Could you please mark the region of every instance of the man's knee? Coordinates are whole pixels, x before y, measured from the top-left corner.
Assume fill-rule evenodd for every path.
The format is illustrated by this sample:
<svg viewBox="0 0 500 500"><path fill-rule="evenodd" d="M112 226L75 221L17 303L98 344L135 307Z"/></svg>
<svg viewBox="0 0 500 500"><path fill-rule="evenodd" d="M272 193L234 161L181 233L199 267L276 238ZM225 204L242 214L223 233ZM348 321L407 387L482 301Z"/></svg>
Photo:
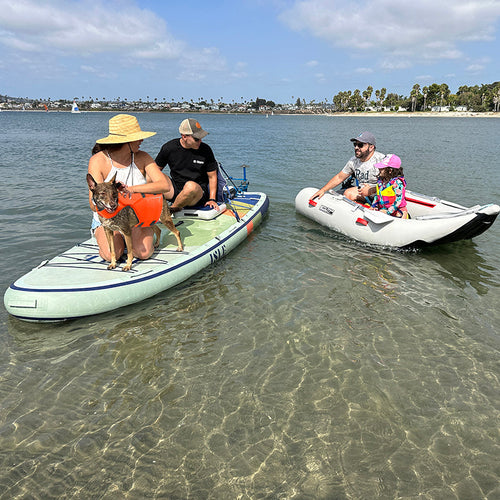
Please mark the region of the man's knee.
<svg viewBox="0 0 500 500"><path fill-rule="evenodd" d="M343 193L345 197L352 201L356 201L359 196L357 188L348 188Z"/></svg>
<svg viewBox="0 0 500 500"><path fill-rule="evenodd" d="M184 186L182 190L186 192L187 193L200 194L200 196L203 192L203 191L200 185L197 183L193 181L187 181Z"/></svg>

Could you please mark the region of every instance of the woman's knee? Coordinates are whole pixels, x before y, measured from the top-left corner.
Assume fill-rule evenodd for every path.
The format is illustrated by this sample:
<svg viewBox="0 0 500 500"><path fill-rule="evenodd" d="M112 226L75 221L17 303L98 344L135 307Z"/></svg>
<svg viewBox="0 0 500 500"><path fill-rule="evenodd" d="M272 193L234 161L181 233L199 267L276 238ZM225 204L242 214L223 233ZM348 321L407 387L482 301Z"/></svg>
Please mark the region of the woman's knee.
<svg viewBox="0 0 500 500"><path fill-rule="evenodd" d="M151 228L133 228L132 240L134 257L143 260L150 258L153 253L154 249L154 245L153 232Z"/></svg>
<svg viewBox="0 0 500 500"><path fill-rule="evenodd" d="M142 246L139 248L134 248L133 251L134 257L135 257L141 260L145 260L151 257L152 254L154 250L154 248L151 244L151 247L146 246Z"/></svg>
<svg viewBox="0 0 500 500"><path fill-rule="evenodd" d="M108 244L107 238L105 234L104 228L101 226L95 229L94 235L98 244L99 250L99 254L103 260L110 262L111 260L111 251ZM113 239L114 237L115 258L118 259L123 255L125 247L123 237L119 234L114 234Z"/></svg>

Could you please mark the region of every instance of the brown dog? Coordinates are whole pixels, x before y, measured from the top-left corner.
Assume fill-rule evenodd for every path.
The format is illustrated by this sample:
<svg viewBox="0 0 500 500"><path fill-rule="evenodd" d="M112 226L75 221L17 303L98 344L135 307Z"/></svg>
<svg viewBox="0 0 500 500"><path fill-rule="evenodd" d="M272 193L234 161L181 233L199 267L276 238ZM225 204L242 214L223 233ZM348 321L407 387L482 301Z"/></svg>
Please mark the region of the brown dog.
<svg viewBox="0 0 500 500"><path fill-rule="evenodd" d="M109 182L97 183L94 179L91 174L87 174L87 182L92 194L93 201L97 208L100 221L104 229L111 253L111 262L107 269L114 269L116 266L116 257L114 245L113 231L119 231L124 237L127 250L127 261L122 271L127 271L131 269L133 257L132 238L131 236L132 228L138 224L139 220L134 210L129 206L124 206L121 210L117 211L119 207L119 192L125 190L125 186L121 183L116 181L116 174ZM177 251L182 251L183 247L178 229L174 226L167 202L162 196L163 203L159 219L176 237L178 244ZM151 225L156 236L155 248L159 245L161 230L151 220Z"/></svg>

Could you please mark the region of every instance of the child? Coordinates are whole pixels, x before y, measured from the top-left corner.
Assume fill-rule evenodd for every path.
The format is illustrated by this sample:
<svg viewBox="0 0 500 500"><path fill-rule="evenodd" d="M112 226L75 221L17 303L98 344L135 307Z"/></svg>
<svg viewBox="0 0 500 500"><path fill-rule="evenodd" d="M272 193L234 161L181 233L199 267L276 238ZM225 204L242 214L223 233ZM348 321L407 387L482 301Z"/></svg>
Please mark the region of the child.
<svg viewBox="0 0 500 500"><path fill-rule="evenodd" d="M405 193L406 183L403 174L403 169L401 166L401 160L396 154L389 154L382 159L381 162L375 164L379 171L376 193L373 200L371 208L385 212L390 215L397 217L408 218L408 213L406 207Z"/></svg>

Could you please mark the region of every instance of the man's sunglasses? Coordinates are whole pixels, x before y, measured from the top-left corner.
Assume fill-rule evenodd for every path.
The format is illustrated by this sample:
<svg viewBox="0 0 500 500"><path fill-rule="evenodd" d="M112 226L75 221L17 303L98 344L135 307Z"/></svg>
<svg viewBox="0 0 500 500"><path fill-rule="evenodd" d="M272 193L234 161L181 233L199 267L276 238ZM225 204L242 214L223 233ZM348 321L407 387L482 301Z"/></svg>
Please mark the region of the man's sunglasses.
<svg viewBox="0 0 500 500"><path fill-rule="evenodd" d="M358 148L362 148L364 147L366 143L356 142L353 143L353 144L356 149L356 147Z"/></svg>

